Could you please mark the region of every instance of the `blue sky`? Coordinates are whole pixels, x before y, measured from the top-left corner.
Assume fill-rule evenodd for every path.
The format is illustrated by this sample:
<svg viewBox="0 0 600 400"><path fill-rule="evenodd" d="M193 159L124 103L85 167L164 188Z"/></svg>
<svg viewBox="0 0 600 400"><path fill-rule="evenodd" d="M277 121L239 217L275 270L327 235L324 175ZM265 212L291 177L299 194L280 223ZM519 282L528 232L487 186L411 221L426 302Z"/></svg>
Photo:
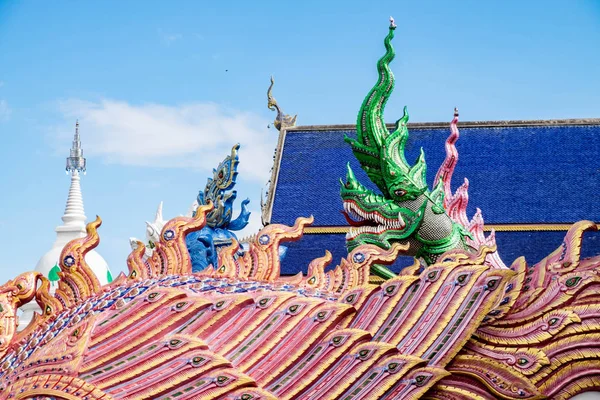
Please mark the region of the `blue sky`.
<svg viewBox="0 0 600 400"><path fill-rule="evenodd" d="M353 123L363 98L376 79L375 63L382 52L390 14L398 25L395 42L397 57L392 66L397 78L397 88L387 107L388 120L395 120L405 103L410 107L412 121L449 121L454 106L460 107L462 120L537 119L600 117L600 3L596 1L431 1L427 2L377 1L370 5L363 1L250 2L246 1L208 2L191 1L13 2L0 0L0 189L0 240L4 248L0 269L0 282L32 268L52 244L63 210L70 181L63 171L77 117L80 121L83 146L88 159L88 174L81 181L88 220L98 213L104 219L99 250L115 273L124 270L130 236L144 237L144 220L152 220L157 204L163 199L166 218L185 213L212 169L235 142L242 142L238 191L241 198L250 197L257 227L260 190L266 183L278 132L266 128L275 116L266 107L266 91L271 73L276 76L275 96L287 113L297 113L299 125Z"/></svg>

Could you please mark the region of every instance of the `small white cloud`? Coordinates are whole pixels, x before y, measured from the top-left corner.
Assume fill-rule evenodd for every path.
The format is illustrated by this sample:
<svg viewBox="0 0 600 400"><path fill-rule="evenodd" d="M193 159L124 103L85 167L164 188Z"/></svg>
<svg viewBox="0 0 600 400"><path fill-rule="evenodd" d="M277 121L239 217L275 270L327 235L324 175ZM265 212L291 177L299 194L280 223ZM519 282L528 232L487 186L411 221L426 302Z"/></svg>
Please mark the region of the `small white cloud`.
<svg viewBox="0 0 600 400"><path fill-rule="evenodd" d="M12 113L12 111L8 104L5 100L0 100L0 122L5 122L9 120Z"/></svg>
<svg viewBox="0 0 600 400"><path fill-rule="evenodd" d="M205 37L203 35L196 33L195 36L198 40L202 40L201 41L205 39Z"/></svg>
<svg viewBox="0 0 600 400"><path fill-rule="evenodd" d="M4 81L0 81L0 88L4 86Z"/></svg>
<svg viewBox="0 0 600 400"><path fill-rule="evenodd" d="M159 29L158 32L162 43L168 46L172 44L174 42L183 38L183 35L178 33L167 33L162 30L163 29Z"/></svg>
<svg viewBox="0 0 600 400"><path fill-rule="evenodd" d="M269 179L276 136L265 129L269 121L251 113L228 109L213 103L193 103L176 106L169 106L157 104L131 105L126 102L106 99L96 102L72 99L59 102L59 109L65 118L64 125L53 129L53 137L66 138L72 136L74 119L79 119L85 144L86 154L98 156L108 163L139 166L190 168L195 168L205 171L212 171L236 143L241 143L239 172L246 179L252 180L263 185Z"/></svg>

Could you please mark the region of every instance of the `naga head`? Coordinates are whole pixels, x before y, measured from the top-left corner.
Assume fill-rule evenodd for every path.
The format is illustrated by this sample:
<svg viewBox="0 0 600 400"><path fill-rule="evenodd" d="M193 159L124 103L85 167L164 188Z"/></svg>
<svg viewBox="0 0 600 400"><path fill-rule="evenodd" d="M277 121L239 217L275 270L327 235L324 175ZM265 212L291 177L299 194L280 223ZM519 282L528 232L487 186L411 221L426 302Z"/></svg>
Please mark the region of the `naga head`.
<svg viewBox="0 0 600 400"><path fill-rule="evenodd" d="M210 200L214 205L214 209L207 215L207 226L213 228L219 228L237 231L242 229L247 225L250 213L245 206L250 202L247 199L243 201L241 206L242 210L238 218L232 221L233 205L238 193L233 188L236 183L236 179L238 174L237 169L239 163L238 152L241 145L237 144L232 147L231 154L226 157L213 172L213 178L208 178L206 186L204 190L199 192L197 199L199 205L207 204Z"/></svg>
<svg viewBox="0 0 600 400"><path fill-rule="evenodd" d="M37 288L38 280L49 282L39 272L28 272L20 275L13 280L9 281L0 287L0 357L5 354L17 329L18 322L17 309L35 298Z"/></svg>
<svg viewBox="0 0 600 400"><path fill-rule="evenodd" d="M383 118L385 105L394 87L394 77L389 66L395 55L391 42L397 25L391 17L389 31L384 41L386 52L377 63L379 79L363 101L357 120L357 139L345 136L345 141L351 145L354 154L371 181L378 187L380 195L360 184L348 164L346 182L341 182L341 196L344 203L344 213L351 227L346 237L349 251L365 242L389 249L394 242L404 242L410 245L406 254L425 259L426 264L435 261L435 254L440 254L452 247L462 247L462 230L445 214L443 184L439 183L434 190L430 191L426 182L426 164L423 149L412 166L405 158L405 148L408 137L408 113L405 106L403 116L396 122L394 131L388 130Z"/></svg>
<svg viewBox="0 0 600 400"><path fill-rule="evenodd" d="M207 214L206 218L207 222L205 227L198 231L189 233L186 237L186 244L191 257L193 271L201 271L209 265L216 265L218 252L221 248L231 245L236 236L232 231L239 231L248 225L250 213L247 209L248 199L243 200L241 204L241 212L237 218L232 219L234 201L237 197L237 193L233 188L238 174L237 169L239 163L238 152L240 145L236 143L229 154L213 171L213 177L208 179L206 187L197 195L197 203L202 206L210 201L214 204L214 209Z"/></svg>
<svg viewBox="0 0 600 400"><path fill-rule="evenodd" d="M163 206L162 200L159 205L153 222L146 221L146 241L150 248L154 248L155 244L159 242L161 233L163 228L167 221L164 220L162 212Z"/></svg>
<svg viewBox="0 0 600 400"><path fill-rule="evenodd" d="M346 141L351 144L355 155L371 180L379 189L381 194L376 193L359 183L348 163L347 168L346 182L341 182L341 196L344 203L344 213L348 222L352 227L347 236L347 242L350 249L364 243L374 244L389 248L393 242L405 239L414 234L415 230L420 224L427 210L431 208L440 209L436 204L429 204L431 197L426 181L426 165L423 150L413 167L408 163L404 155L404 147L408 134L407 125L408 115L405 107L404 115L397 123L396 130L390 134L382 122L384 133L376 140L382 145L369 146L362 142L346 137Z"/></svg>

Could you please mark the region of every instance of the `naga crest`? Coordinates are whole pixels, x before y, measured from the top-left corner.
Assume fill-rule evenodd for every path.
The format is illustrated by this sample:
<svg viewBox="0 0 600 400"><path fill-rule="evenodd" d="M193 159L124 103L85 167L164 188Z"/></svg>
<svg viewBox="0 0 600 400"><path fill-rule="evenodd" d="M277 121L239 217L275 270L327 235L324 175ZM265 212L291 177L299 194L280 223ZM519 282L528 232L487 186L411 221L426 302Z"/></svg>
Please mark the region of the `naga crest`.
<svg viewBox="0 0 600 400"><path fill-rule="evenodd" d="M462 225L452 220L446 212L444 199L445 191L444 183L441 179L430 191L425 179L427 167L423 150L413 166L408 162L404 152L408 136L408 114L405 106L403 116L396 122L394 131L390 132L383 119L385 105L394 87L394 77L389 66L395 55L391 42L396 27L392 18L389 31L384 41L386 52L377 63L379 78L376 84L367 95L361 107L357 122L357 138L344 137L350 145L355 156L370 179L379 188L381 195L372 191L359 183L348 163L346 182L341 182L341 195L344 202L344 213L351 226L346 238L349 250L366 243L389 248L393 242L402 242L410 245L405 254L414 256L428 265L434 263L440 255L451 249L475 250L465 242L471 235ZM389 271L376 269L372 272L387 278L394 276Z"/></svg>
<svg viewBox="0 0 600 400"><path fill-rule="evenodd" d="M200 230L190 233L186 238L186 243L191 256L193 271L200 271L211 265L216 265L218 252L224 246L230 246L237 237L232 231L239 231L248 225L250 214L246 207L250 199L243 200L241 204L241 211L238 217L232 220L233 208L237 193L233 188L236 182L237 174L237 167L239 163L238 152L240 145L236 144L232 148L231 153L213 171L213 177L208 179L206 187L197 195L197 202L200 206L213 204L214 208L206 215L206 226Z"/></svg>
<svg viewBox="0 0 600 400"><path fill-rule="evenodd" d="M199 192L197 199L198 205L206 205L210 200L214 205L214 209L207 216L207 227L226 229L236 231L243 229L248 223L250 212L246 209L249 199L242 200L240 215L236 219L232 221L232 214L233 204L237 196L237 191L233 190L236 180L238 174L237 167L239 163L238 152L240 145L237 144L232 147L231 154L226 157L213 172L213 178L208 178L207 184L204 190Z"/></svg>

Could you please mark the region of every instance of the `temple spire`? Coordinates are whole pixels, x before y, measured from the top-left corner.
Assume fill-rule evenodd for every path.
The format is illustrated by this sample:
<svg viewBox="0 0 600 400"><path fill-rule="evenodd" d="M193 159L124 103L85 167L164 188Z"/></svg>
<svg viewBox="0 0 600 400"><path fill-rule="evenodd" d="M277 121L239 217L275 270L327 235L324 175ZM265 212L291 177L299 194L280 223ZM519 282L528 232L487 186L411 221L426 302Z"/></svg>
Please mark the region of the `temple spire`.
<svg viewBox="0 0 600 400"><path fill-rule="evenodd" d="M70 155L66 160L66 170L67 174L71 173L71 183L64 214L62 217L63 225L56 228L58 235L57 240L61 242L75 238L85 234L85 223L86 219L83 202L80 183L80 172L86 172L86 160L83 156L83 152L79 130L79 124L77 120L76 124L74 137L70 151Z"/></svg>
<svg viewBox="0 0 600 400"><path fill-rule="evenodd" d="M72 147L70 151L70 155L66 161L66 173L83 172L85 175L86 169L86 160L83 156L83 150L81 146L81 143L79 131L79 124L77 119L76 126Z"/></svg>

